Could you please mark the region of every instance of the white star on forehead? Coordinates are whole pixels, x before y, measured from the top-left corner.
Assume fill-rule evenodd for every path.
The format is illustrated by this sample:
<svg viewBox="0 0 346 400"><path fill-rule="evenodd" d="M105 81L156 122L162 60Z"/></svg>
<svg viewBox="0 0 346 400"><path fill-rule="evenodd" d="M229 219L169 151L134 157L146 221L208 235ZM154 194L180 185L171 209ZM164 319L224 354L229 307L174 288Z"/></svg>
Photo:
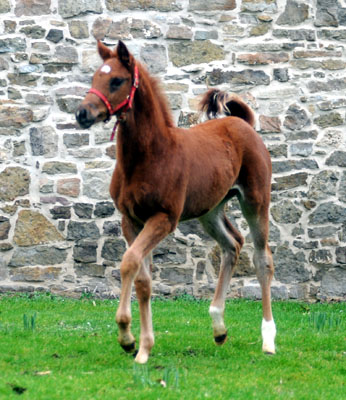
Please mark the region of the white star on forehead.
<svg viewBox="0 0 346 400"><path fill-rule="evenodd" d="M102 66L100 71L104 73L109 74L111 72L111 68L110 66L105 64L105 65Z"/></svg>

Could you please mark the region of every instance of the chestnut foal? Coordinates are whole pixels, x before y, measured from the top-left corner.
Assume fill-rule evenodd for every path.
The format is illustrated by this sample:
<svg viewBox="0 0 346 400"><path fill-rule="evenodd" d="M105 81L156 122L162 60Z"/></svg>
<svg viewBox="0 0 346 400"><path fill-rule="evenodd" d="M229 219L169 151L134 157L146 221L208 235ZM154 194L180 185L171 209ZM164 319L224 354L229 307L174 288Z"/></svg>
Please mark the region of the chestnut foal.
<svg viewBox="0 0 346 400"><path fill-rule="evenodd" d="M267 353L275 353L274 341L276 330L272 315L270 287L274 269L271 252L268 246L268 211L270 200L271 176L271 163L269 154L260 137L253 128L255 114L241 99L216 90L210 90L202 101L202 108L210 118L223 114L228 117L208 121L186 130L175 126L165 98L156 81L147 71L129 52L125 44L120 41L113 51L98 41L98 51L104 63L94 74L91 89L77 110L76 117L82 128L88 128L95 123L108 120L114 113L117 117L117 144L116 165L110 185L110 192L116 206L122 214L122 229L129 246L122 259L120 267L122 286L119 306L115 317L119 328L119 343L126 351L135 352L135 339L131 332L131 290L134 283L139 303L141 328L139 350L134 361L146 364L154 341L150 300L151 294L151 253L161 240L174 231L179 221L198 218L207 233L218 242L222 250L222 262L216 291L209 310L212 321L214 340L219 346L226 341L227 333L223 318L226 294L244 239L225 216L224 207L229 198L237 196L243 213L250 227L254 245L254 263L262 291L263 315L262 325L263 351Z"/></svg>

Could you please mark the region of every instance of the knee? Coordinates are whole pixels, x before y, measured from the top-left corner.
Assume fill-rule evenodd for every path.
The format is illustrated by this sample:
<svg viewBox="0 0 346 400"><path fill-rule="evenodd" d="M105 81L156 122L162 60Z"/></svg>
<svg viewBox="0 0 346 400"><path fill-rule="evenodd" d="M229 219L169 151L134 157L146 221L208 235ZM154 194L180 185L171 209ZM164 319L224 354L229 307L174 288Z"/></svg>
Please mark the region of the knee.
<svg viewBox="0 0 346 400"><path fill-rule="evenodd" d="M120 268L121 275L122 279L128 275L133 276L137 273L140 265L140 261L141 261L139 257L130 247L125 253L122 260Z"/></svg>

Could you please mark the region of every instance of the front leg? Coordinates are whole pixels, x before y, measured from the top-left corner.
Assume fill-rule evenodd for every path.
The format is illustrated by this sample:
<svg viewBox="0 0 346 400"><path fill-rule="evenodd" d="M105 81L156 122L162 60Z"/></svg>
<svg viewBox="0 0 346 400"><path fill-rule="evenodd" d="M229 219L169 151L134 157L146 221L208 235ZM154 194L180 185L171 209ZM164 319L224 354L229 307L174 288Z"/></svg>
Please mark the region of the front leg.
<svg viewBox="0 0 346 400"><path fill-rule="evenodd" d="M177 224L177 220L173 222L166 213L159 213L148 219L143 228L129 248L125 253L122 260L120 268L122 284L119 306L116 315L116 321L119 327L119 341L122 347L131 351L134 347L134 339L130 331L131 319L131 295L133 282L139 273L144 259L157 245L161 240L174 230ZM135 360L140 363L146 363L153 343L153 335L152 337L152 343L148 345L140 342L140 350ZM144 331L147 330L148 322L145 316L140 308L142 324L144 320ZM146 314L151 316L150 302L146 302ZM147 335L141 335L141 339L149 336Z"/></svg>

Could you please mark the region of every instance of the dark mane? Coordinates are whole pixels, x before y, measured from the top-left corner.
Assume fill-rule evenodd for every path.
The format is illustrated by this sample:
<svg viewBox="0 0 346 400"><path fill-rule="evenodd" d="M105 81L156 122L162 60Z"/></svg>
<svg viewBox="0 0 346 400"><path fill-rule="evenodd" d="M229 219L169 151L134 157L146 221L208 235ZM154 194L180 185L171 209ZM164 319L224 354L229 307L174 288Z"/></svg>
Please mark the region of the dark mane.
<svg viewBox="0 0 346 400"><path fill-rule="evenodd" d="M147 114L147 115L153 111L147 108L150 107L150 101L147 99L152 98L153 102L155 102L162 114L164 120L164 124L168 127L174 127L175 125L172 114L171 110L168 106L169 102L166 95L164 94L160 80L158 78L150 76L146 68L140 63L136 61L139 71L139 81L138 96L142 99L138 99L141 105L145 110L141 110Z"/></svg>

